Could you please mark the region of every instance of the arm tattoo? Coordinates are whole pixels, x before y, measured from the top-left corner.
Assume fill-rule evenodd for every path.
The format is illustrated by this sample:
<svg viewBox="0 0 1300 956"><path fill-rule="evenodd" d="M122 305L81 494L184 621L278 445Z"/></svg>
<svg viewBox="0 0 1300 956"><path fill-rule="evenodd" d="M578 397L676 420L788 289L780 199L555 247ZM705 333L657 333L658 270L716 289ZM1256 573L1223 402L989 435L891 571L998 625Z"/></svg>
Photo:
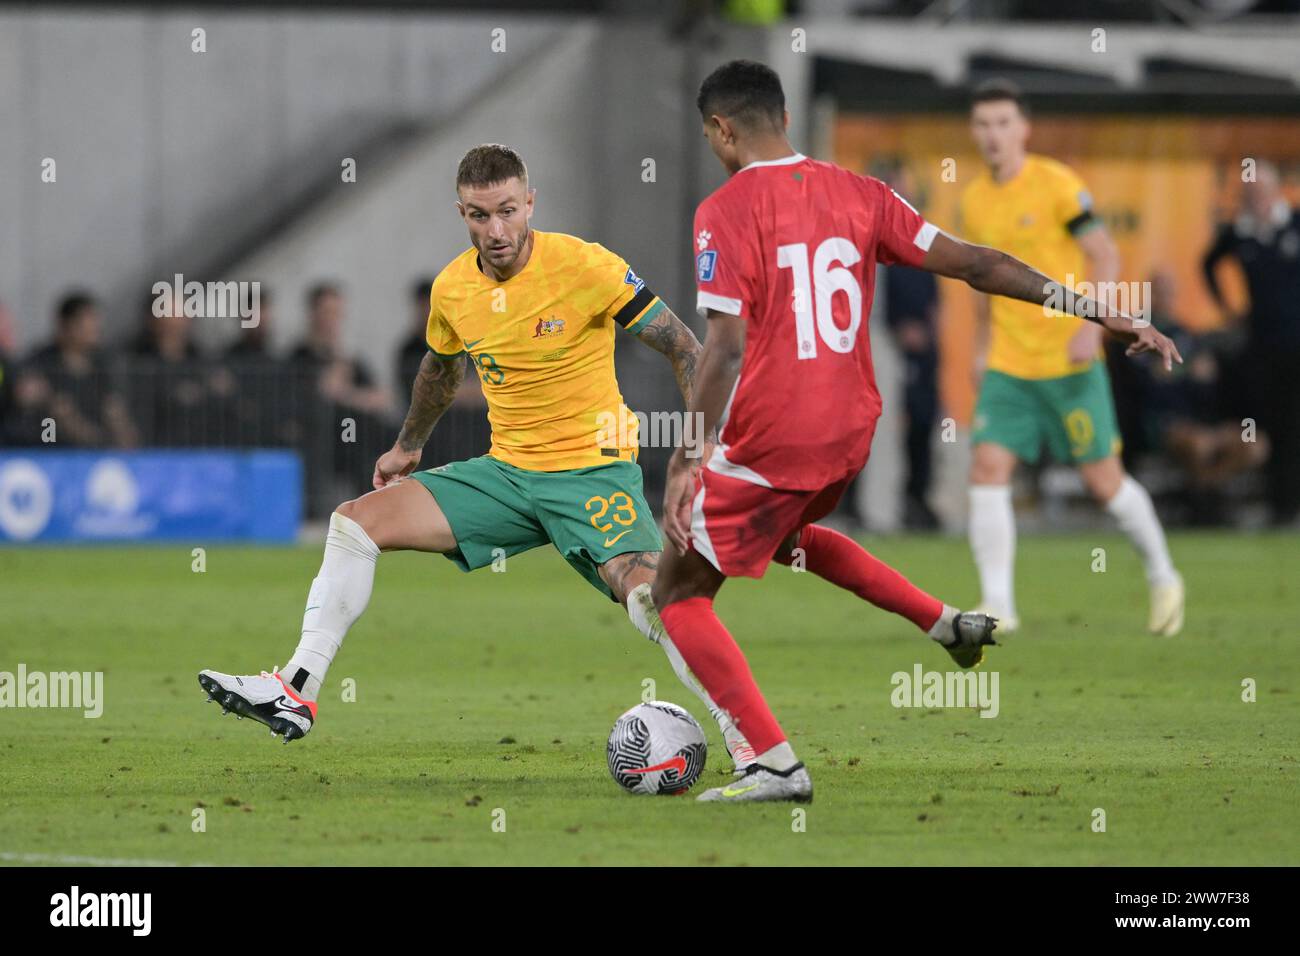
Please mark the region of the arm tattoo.
<svg viewBox="0 0 1300 956"><path fill-rule="evenodd" d="M412 387L411 404L398 438L398 444L404 451L413 452L423 448L435 424L450 404L464 377L464 359L461 354L449 359L430 352L424 356Z"/></svg>
<svg viewBox="0 0 1300 956"><path fill-rule="evenodd" d="M664 310L638 334L640 339L652 348L668 357L673 366L678 385L687 409L691 409L697 365L704 349L693 332L666 305ZM716 427L704 440L715 443L720 439Z"/></svg>
<svg viewBox="0 0 1300 956"><path fill-rule="evenodd" d="M686 406L690 407L693 391L696 368L702 347L693 332L666 306L661 313L637 334L643 342L669 359L673 366L675 375Z"/></svg>

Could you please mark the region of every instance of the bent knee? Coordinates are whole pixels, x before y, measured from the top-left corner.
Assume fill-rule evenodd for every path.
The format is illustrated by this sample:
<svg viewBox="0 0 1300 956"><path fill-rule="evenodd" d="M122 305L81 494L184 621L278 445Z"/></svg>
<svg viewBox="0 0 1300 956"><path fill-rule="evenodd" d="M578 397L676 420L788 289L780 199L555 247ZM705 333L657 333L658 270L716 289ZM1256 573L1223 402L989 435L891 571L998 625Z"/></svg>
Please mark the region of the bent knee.
<svg viewBox="0 0 1300 956"><path fill-rule="evenodd" d="M366 502L359 498L342 502L334 508L334 513L347 518L361 526L368 534L372 529L368 526L374 524L372 510L366 507Z"/></svg>
<svg viewBox="0 0 1300 956"><path fill-rule="evenodd" d="M1103 505L1110 501L1119 491L1126 477L1126 473L1117 458L1111 457L1083 466L1079 470L1083 481L1094 500Z"/></svg>
<svg viewBox="0 0 1300 956"><path fill-rule="evenodd" d="M385 544L382 540L381 529L374 513L374 509L366 507L366 503L360 499L353 499L339 504L334 510L334 514L347 518L359 526L374 543L383 550Z"/></svg>
<svg viewBox="0 0 1300 956"><path fill-rule="evenodd" d="M1007 460L996 454L982 454L976 453L972 458L969 475L970 484L985 485L1003 485L1009 483L1015 466L1015 458Z"/></svg>

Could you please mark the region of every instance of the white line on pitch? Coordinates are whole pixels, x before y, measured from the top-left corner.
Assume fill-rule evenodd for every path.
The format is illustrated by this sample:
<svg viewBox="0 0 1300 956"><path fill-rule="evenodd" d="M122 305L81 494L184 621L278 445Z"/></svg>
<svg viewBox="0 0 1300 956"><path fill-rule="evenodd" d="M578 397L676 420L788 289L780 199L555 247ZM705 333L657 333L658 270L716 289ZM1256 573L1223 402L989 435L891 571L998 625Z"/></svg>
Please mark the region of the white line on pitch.
<svg viewBox="0 0 1300 956"><path fill-rule="evenodd" d="M198 863L182 863L174 861L132 858L105 858L86 856L37 853L23 853L0 851L0 862L31 863L47 863L54 864L117 867L159 867L210 866L214 864Z"/></svg>

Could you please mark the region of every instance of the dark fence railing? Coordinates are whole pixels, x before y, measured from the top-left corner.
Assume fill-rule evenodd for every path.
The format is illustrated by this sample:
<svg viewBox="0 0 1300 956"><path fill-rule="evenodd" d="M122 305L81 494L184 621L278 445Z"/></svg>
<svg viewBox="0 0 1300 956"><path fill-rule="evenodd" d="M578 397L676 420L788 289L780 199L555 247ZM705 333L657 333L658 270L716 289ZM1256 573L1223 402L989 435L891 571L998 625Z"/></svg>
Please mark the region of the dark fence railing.
<svg viewBox="0 0 1300 956"><path fill-rule="evenodd" d="M362 408L331 398L323 371L308 364L268 358L247 358L167 363L145 358L125 357L75 373L62 368L28 368L18 373L16 386L0 426L0 444L11 447L110 448L289 448L302 456L308 516L326 516L339 502L370 490L374 462L396 439L407 400L395 394L388 409ZM486 453L491 442L486 410L478 396L471 395L445 412L425 450L421 467Z"/></svg>

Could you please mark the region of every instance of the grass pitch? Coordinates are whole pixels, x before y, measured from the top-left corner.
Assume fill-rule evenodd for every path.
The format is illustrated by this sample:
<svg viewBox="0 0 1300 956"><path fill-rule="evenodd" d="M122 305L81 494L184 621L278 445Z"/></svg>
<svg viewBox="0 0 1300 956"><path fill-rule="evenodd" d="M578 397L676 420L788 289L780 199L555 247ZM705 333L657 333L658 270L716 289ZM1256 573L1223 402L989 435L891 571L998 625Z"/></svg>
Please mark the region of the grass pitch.
<svg viewBox="0 0 1300 956"><path fill-rule="evenodd" d="M382 556L370 610L349 636L322 693L319 722L308 738L283 747L260 723L218 717L194 679L203 666L241 674L283 664L292 651L320 549L209 548L204 573L193 573L190 548L0 550L0 671L104 671L105 707L97 720L72 710L0 709L0 862L75 862L79 859L224 864L1297 864L1300 858L1296 728L1300 723L1296 537L1179 535L1170 542L1189 589L1188 626L1182 637L1162 640L1145 634L1146 591L1136 559L1118 535L1021 539L1018 560L1022 631L991 651L985 667L999 673L1000 713L986 720L970 709L897 709L890 704L894 671L948 670L948 656L903 621L871 608L815 577L774 566L762 582L730 582L716 602L815 782L816 799L801 822L788 805L720 806L623 794L607 775L603 742L616 716L640 699L644 681L697 715L710 733L710 765L697 789L723 781L730 763L704 708L677 683L663 655L549 550L510 559L507 572L464 575L442 558L405 554ZM868 541L873 551L952 604L974 599L975 575L963 540L912 538ZM1091 571L1097 546L1109 554L1106 573ZM355 702L341 701L343 680L355 681ZM1244 679L1255 681L1257 701L1242 701ZM1105 833L1092 829L1097 807L1105 811ZM206 830L194 832L195 809L204 810Z"/></svg>

